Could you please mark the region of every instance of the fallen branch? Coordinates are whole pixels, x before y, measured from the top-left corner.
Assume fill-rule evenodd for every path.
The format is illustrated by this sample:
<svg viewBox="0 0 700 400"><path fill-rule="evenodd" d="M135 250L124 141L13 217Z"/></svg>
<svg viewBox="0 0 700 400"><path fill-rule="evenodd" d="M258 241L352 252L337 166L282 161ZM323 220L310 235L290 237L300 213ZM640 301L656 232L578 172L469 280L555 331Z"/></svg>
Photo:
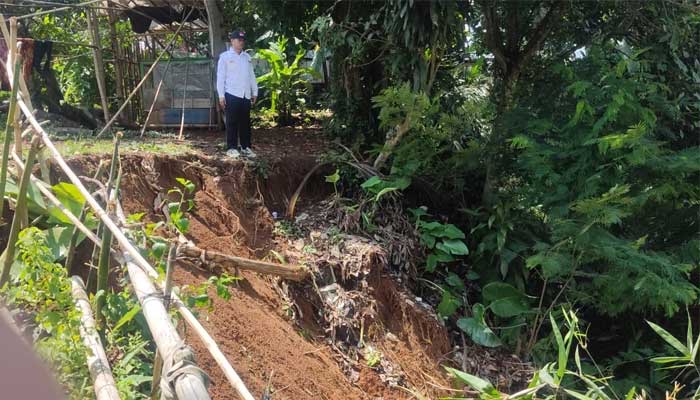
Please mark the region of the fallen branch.
<svg viewBox="0 0 700 400"><path fill-rule="evenodd" d="M109 363L98 333L97 332L90 304L83 281L75 275L72 279L72 293L76 307L81 313L81 321L80 332L84 345L88 348L87 357L87 363L89 371L93 380L93 386L97 400L116 400L120 399L117 387L110 368Z"/></svg>
<svg viewBox="0 0 700 400"><path fill-rule="evenodd" d="M234 256L228 255L218 252L201 249L191 244L187 244L180 247L180 254L190 257L201 259L218 264L225 268L233 270L238 269L253 271L259 273L278 276L288 280L301 281L305 279L309 276L309 271L302 266L296 265L287 265L255 260Z"/></svg>

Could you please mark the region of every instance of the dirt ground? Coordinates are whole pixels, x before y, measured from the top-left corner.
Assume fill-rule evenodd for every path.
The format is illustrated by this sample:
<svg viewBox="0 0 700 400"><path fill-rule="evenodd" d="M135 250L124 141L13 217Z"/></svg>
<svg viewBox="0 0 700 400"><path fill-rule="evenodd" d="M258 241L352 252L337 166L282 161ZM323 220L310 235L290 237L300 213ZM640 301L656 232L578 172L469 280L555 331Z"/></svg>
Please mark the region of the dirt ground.
<svg viewBox="0 0 700 400"><path fill-rule="evenodd" d="M329 339L327 328L317 314L321 312L323 300L308 294L315 292L311 283L288 284L275 278L244 271L240 283L232 288L232 299L225 301L212 294L214 306L213 312L199 311L204 326L212 335L256 398L269 391L274 399L409 399L411 390L431 396L437 392L425 382L444 387L449 384L440 365L441 357L450 351L447 333L430 311L408 307L401 296L408 296L392 281L383 263L364 260L356 267L367 269L372 292L376 291L377 314L374 322L367 327L364 342L370 343L382 353L382 364L370 368L361 355ZM308 171L314 167L317 159L329 145L318 131L256 131L255 150L260 158L254 162L227 160L218 145L223 137L205 132L191 140L198 153L185 156L126 154L122 156L122 203L127 214L145 212L150 222L162 219L155 207L180 176L191 180L197 188L188 237L200 247L239 256L272 260L272 249L290 260L313 263L322 256L299 256L298 240L312 243L308 237L290 239L274 231L273 211L283 216L290 197ZM211 393L213 399L238 399L216 364L195 336L185 332L186 340L195 350L200 364L211 377ZM317 204L333 191L319 176L310 180L296 209L302 211ZM175 274L176 285L197 285L210 277L213 272L182 264ZM72 166L86 175L95 170L100 157L84 156L70 160ZM299 294L299 299L290 299L290 291Z"/></svg>
<svg viewBox="0 0 700 400"><path fill-rule="evenodd" d="M225 157L222 150L223 133L191 132L188 139L195 152L182 157L158 154L122 154L122 203L127 214L145 212L147 221L163 220L158 207L169 190L177 185L176 178L187 178L196 185L188 238L200 247L238 256L276 261L281 257L289 263L304 264L312 270L315 279L300 283L285 282L277 278L244 271L240 282L231 289L232 299L224 300L210 293L215 305L212 312L200 311L200 318L255 397L261 399L266 391L275 399L305 400L330 399L431 399L456 395L442 366L458 367L448 332L432 308L410 293L389 267L387 250L370 238L340 234L333 220L324 213L333 187L323 181L323 171L310 179L297 206L297 231L292 234L282 231L272 212L283 216L292 194L323 153L331 146L318 129L255 130L254 149L260 157L254 161L232 160ZM221 371L195 336L184 330L186 340L195 350L199 363L211 378L210 391L213 399L238 399ZM175 284L196 286L218 271L181 263L175 275ZM68 161L75 170L90 176L103 156L81 156ZM514 368L492 359L486 354L488 374L498 376ZM324 293L335 293L331 302ZM478 361L468 365L481 369Z"/></svg>

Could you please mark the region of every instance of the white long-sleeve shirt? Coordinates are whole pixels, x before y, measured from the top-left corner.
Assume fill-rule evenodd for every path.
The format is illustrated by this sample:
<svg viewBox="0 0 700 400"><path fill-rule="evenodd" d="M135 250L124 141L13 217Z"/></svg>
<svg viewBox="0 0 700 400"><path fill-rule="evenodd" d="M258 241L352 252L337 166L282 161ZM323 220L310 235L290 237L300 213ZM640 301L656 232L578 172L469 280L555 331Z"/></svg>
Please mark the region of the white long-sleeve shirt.
<svg viewBox="0 0 700 400"><path fill-rule="evenodd" d="M225 98L225 92L237 97L249 99L258 95L258 87L250 55L246 52L236 53L233 49L229 49L220 55L217 68L217 91L220 98Z"/></svg>

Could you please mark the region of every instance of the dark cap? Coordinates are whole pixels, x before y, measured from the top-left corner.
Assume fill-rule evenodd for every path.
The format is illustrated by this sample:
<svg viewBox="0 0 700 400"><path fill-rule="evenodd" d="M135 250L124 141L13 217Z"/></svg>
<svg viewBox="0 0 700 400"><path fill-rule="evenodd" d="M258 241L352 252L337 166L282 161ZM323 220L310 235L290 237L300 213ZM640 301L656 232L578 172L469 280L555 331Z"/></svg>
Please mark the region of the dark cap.
<svg viewBox="0 0 700 400"><path fill-rule="evenodd" d="M241 30L237 30L232 32L229 34L229 39L238 39L245 40L245 32Z"/></svg>

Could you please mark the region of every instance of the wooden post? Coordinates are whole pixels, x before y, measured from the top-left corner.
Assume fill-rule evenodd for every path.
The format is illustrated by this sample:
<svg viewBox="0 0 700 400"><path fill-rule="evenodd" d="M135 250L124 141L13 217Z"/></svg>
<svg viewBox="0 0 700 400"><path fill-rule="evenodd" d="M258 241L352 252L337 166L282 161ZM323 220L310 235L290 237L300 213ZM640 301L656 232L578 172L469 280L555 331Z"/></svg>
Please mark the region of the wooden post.
<svg viewBox="0 0 700 400"><path fill-rule="evenodd" d="M98 333L97 334L95 323L87 294L82 280L78 276L73 276L71 281L72 285L72 293L76 307L81 313L81 319L80 332L84 345L88 349L87 356L87 363L90 374L93 379L93 386L97 400L118 400L120 399L117 387L110 368L109 363Z"/></svg>
<svg viewBox="0 0 700 400"><path fill-rule="evenodd" d="M90 35L94 60L96 78L105 120L106 121L110 121L109 103L107 93L104 71L104 65L100 41L98 21L92 9L87 8L85 11Z"/></svg>

